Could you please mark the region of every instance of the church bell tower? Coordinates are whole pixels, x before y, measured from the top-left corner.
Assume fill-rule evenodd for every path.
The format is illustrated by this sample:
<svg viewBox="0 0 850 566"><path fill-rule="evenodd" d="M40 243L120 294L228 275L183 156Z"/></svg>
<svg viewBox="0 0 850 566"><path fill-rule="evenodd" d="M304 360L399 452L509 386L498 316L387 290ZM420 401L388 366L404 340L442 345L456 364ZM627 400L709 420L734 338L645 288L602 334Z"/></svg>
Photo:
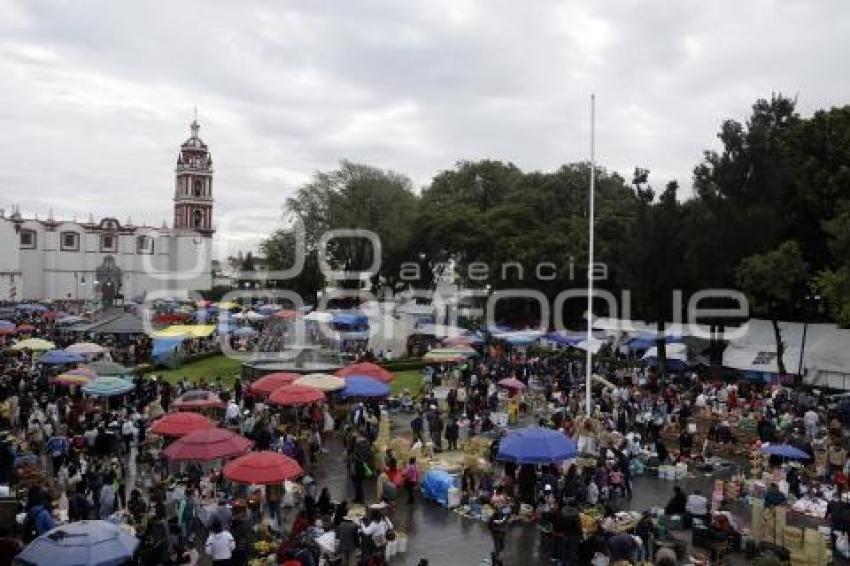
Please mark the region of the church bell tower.
<svg viewBox="0 0 850 566"><path fill-rule="evenodd" d="M200 127L196 115L190 127L191 135L180 147L175 171L174 228L196 231L209 236L214 232L212 221L213 202L212 193L213 172L211 156L207 145L198 136Z"/></svg>

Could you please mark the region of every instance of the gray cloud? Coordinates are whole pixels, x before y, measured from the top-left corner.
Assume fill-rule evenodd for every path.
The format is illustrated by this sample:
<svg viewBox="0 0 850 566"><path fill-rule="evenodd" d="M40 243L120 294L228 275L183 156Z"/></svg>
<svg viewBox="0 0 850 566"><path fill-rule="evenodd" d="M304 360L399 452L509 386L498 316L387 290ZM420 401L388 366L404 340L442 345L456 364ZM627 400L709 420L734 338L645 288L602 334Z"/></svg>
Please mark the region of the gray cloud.
<svg viewBox="0 0 850 566"><path fill-rule="evenodd" d="M745 118L753 101L774 91L799 95L801 113L846 102L850 78L842 69L850 35L850 5L840 1L669 2L638 0L607 2L472 0L320 2L144 2L0 0L0 207L19 202L29 212L84 216L111 214L156 224L170 217L172 170L178 144L186 137L192 107L198 105L203 135L215 154L217 210L228 213L260 207L276 213L285 197L315 170L333 167L343 157L404 171L420 186L459 159L493 158L511 160L524 169L549 169L588 157L588 95L595 90L598 100L598 154L601 164L627 175L636 164L650 168L657 185L676 177L686 188L703 149L715 146L718 126L725 117Z"/></svg>

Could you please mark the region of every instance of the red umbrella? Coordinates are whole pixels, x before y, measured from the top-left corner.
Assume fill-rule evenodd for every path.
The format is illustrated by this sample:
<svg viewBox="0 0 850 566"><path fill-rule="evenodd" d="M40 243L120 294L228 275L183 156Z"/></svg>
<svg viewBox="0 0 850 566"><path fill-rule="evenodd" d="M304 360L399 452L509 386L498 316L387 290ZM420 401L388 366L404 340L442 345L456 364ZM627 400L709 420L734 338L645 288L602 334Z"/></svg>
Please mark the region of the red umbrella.
<svg viewBox="0 0 850 566"><path fill-rule="evenodd" d="M239 456L250 450L254 442L244 437L225 429L217 428L211 428L190 432L167 447L162 452L165 457L171 460L193 460L206 461Z"/></svg>
<svg viewBox="0 0 850 566"><path fill-rule="evenodd" d="M58 311L47 311L43 313L42 312L41 316L46 319L51 320L57 319L66 316L66 313Z"/></svg>
<svg viewBox="0 0 850 566"><path fill-rule="evenodd" d="M14 334L19 331L14 327L9 326L11 327L0 327L0 336L2 336Z"/></svg>
<svg viewBox="0 0 850 566"><path fill-rule="evenodd" d="M269 373L249 385L249 389L252 393L265 396L269 395L277 389L284 385L289 385L298 379L302 377L300 374L283 372Z"/></svg>
<svg viewBox="0 0 850 566"><path fill-rule="evenodd" d="M343 377L351 375L367 376L386 383L392 382L395 378L394 374L379 365L369 362L360 362L348 366L335 372L336 376Z"/></svg>
<svg viewBox="0 0 850 566"><path fill-rule="evenodd" d="M324 401L324 393L320 390L312 387L292 384L282 386L275 390L268 398L268 402L272 404L287 406L299 406Z"/></svg>
<svg viewBox="0 0 850 566"><path fill-rule="evenodd" d="M514 378L509 378L501 380L497 383L498 386L514 391L521 391L525 389L526 385L522 382Z"/></svg>
<svg viewBox="0 0 850 566"><path fill-rule="evenodd" d="M234 482L246 484L275 484L298 477L303 474L303 470L296 461L282 454L274 452L251 452L228 463L224 468L223 472L225 477Z"/></svg>
<svg viewBox="0 0 850 566"><path fill-rule="evenodd" d="M164 436L175 437L180 437L195 431L207 429L212 429L216 427L215 423L203 415L189 412L183 413L178 412L167 414L153 423L150 430L153 433Z"/></svg>
<svg viewBox="0 0 850 566"><path fill-rule="evenodd" d="M205 409L210 408L223 408L227 405L216 394L210 391L200 390L193 390L185 393L171 404L177 411L188 411Z"/></svg>
<svg viewBox="0 0 850 566"><path fill-rule="evenodd" d="M34 331L37 329L33 326L28 324L24 324L17 327L16 331L20 333L29 333Z"/></svg>

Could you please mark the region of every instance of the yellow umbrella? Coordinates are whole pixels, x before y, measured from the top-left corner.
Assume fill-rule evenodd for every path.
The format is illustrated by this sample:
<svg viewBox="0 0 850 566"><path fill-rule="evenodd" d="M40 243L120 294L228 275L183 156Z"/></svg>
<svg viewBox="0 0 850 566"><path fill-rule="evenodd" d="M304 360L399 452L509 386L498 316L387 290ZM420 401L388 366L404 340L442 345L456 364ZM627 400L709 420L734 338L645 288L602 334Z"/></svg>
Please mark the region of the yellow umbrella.
<svg viewBox="0 0 850 566"><path fill-rule="evenodd" d="M295 381L293 384L311 387L318 389L324 392L329 392L341 390L345 387L345 380L336 376L325 374L320 374L309 374L302 377Z"/></svg>
<svg viewBox="0 0 850 566"><path fill-rule="evenodd" d="M226 302L221 302L216 305L220 310L230 310L242 308L239 304L229 301L224 301Z"/></svg>
<svg viewBox="0 0 850 566"><path fill-rule="evenodd" d="M40 338L30 338L21 341L12 346L11 349L17 351L27 350L40 351L46 351L53 350L56 348L54 343Z"/></svg>

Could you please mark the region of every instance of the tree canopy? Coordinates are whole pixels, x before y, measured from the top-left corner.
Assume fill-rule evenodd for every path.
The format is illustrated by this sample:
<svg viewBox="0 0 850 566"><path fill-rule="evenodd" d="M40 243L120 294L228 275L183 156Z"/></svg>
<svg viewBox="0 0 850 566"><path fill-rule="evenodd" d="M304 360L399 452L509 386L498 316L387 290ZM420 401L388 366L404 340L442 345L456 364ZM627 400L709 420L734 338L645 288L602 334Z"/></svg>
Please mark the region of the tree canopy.
<svg viewBox="0 0 850 566"><path fill-rule="evenodd" d="M672 292L712 288L743 288L764 317L800 319L808 316L799 291L814 286L827 302L830 317L850 325L850 204L850 106L819 111L807 118L798 115L795 100L778 95L756 102L747 121L726 120L719 129L720 150L706 152L694 169L693 191L683 195L676 180L659 189L652 187L649 169L637 168L630 181L599 166L596 172L596 259L608 268L596 286L615 293L627 290L633 295L632 316L658 321L675 316ZM317 252L321 235L328 230L362 228L377 233L381 241L381 268L372 285L397 291L409 287L430 288L436 265L452 261L461 285L468 288L527 289L541 292L551 301L560 291L586 287L589 162L568 163L553 171L522 171L513 163L485 160L458 162L453 168L440 172L417 194L408 178L399 173L345 161L334 171L318 172L284 204L303 221L306 233L306 267L296 279L277 283L310 297L326 283L318 270ZM372 245L361 239L336 239L328 245L329 261L336 270L359 270L371 263ZM273 234L262 246L271 270L291 266L296 242L290 230ZM519 324L533 324L539 313L532 300L511 304L504 314ZM586 305L576 300L563 305L566 320L580 324ZM419 277L403 277L413 266ZM475 277L486 266L486 278Z"/></svg>

